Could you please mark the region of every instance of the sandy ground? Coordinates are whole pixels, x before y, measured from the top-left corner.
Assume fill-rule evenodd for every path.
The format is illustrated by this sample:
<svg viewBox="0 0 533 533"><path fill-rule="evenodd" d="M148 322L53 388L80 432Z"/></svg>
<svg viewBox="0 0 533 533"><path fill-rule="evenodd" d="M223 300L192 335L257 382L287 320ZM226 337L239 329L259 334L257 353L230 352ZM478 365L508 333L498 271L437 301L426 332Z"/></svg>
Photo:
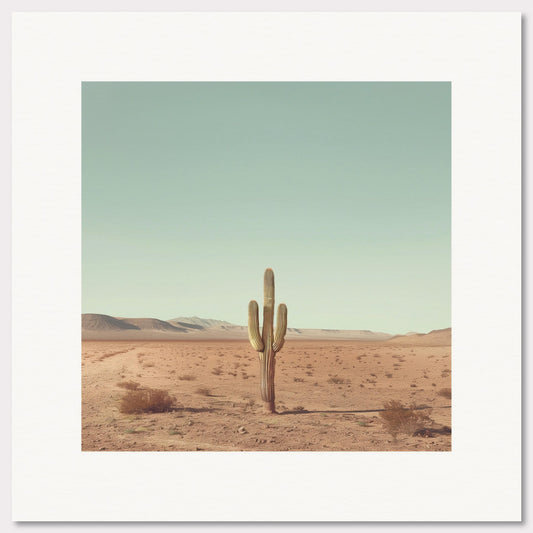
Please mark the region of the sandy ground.
<svg viewBox="0 0 533 533"><path fill-rule="evenodd" d="M86 451L195 451L268 451L450 451L451 445L451 399L441 395L442 389L451 388L451 347L398 344L391 342L333 341L288 341L276 357L276 399L277 415L264 415L259 389L259 368L258 355L247 341L226 341L84 341L82 351L82 449ZM176 407L167 413L123 414L119 411L121 400L127 391L116 384L130 380L140 386L167 390L176 400ZM407 406L414 403L433 420L419 436L401 433L395 440L383 425L380 411L388 400L396 400Z"/></svg>

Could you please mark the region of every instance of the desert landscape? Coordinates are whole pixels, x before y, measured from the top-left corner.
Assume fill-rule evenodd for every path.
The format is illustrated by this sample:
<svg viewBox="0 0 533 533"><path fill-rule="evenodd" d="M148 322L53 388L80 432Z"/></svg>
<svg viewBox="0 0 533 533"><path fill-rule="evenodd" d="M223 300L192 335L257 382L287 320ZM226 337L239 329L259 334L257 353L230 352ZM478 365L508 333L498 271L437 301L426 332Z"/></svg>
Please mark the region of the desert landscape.
<svg viewBox="0 0 533 533"><path fill-rule="evenodd" d="M130 450L170 451L450 451L452 446L451 322L451 88L449 82L115 82L83 82L82 101L82 450L95 451Z"/></svg>
<svg viewBox="0 0 533 533"><path fill-rule="evenodd" d="M451 329L395 336L380 332L288 329L284 346L275 358L276 414L264 414L261 403L258 354L247 341L247 328L220 321L189 317L165 321L147 318L136 319L90 314L82 316L82 451L451 451Z"/></svg>

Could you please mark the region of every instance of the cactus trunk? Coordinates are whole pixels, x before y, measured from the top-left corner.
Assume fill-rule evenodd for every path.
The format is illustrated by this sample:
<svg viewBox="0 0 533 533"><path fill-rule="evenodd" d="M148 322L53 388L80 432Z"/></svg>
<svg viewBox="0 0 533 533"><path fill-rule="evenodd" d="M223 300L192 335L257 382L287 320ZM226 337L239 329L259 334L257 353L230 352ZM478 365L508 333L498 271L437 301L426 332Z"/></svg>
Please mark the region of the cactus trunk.
<svg viewBox="0 0 533 533"><path fill-rule="evenodd" d="M275 354L283 347L287 321L287 309L285 304L279 304L277 318L277 327L274 335L274 306L275 300L274 295L274 275L272 269L266 269L264 277L264 298L262 335L259 334L258 313L258 303L252 300L249 305L248 328L250 342L255 350L259 352L260 366L260 384L261 396L264 403L264 409L266 413L275 413L275 390L274 386L275 366Z"/></svg>
<svg viewBox="0 0 533 533"><path fill-rule="evenodd" d="M261 396L264 403L264 411L268 413L275 413L275 390L274 386L275 366L275 352L271 349L267 349L260 355L260 369L261 391Z"/></svg>

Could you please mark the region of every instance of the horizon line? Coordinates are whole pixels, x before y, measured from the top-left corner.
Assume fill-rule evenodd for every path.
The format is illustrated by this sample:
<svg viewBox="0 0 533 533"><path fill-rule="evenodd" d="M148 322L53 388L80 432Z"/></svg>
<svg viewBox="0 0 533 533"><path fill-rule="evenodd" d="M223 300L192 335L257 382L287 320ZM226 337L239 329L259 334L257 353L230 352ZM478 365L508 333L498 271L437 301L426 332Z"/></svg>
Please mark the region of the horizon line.
<svg viewBox="0 0 533 533"><path fill-rule="evenodd" d="M109 316L113 318L121 320L134 319L153 319L167 322L171 320L176 320L179 318L194 318L202 320L211 320L219 322L224 322L231 325L239 327L247 327L247 324L237 324L216 318L211 318L201 317L194 315L187 317L178 317L163 319L151 316L131 316L113 315L105 313L82 312L81 315L96 315ZM286 329L318 330L327 331L370 331L376 333L382 333L395 336L400 335L406 335L406 333L394 333L394 334L381 330L375 330L355 328L351 329L341 328L307 327L297 326L291 326ZM422 332L411 329L407 333L424 334L440 330L451 329L451 324L450 326L434 328L426 332Z"/></svg>

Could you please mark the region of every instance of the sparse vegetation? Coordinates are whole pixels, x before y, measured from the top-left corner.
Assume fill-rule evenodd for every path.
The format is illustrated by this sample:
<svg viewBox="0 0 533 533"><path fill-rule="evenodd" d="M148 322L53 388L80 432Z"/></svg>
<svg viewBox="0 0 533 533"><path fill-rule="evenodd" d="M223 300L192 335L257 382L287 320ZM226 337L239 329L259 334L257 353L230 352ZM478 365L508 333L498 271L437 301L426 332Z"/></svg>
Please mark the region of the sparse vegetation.
<svg viewBox="0 0 533 533"><path fill-rule="evenodd" d="M420 410L414 403L407 409L401 402L394 400L384 403L384 411L380 412L380 416L382 419L384 427L391 435L396 443L398 434L403 433L408 435L412 435L426 426L431 426L433 422L428 413Z"/></svg>
<svg viewBox="0 0 533 533"><path fill-rule="evenodd" d="M130 381L125 381L115 384L119 387L130 390L137 390L140 386L140 384L136 382Z"/></svg>
<svg viewBox="0 0 533 533"><path fill-rule="evenodd" d="M125 433L130 434L135 434L147 432L145 428L133 428L131 429L127 429L126 428Z"/></svg>
<svg viewBox="0 0 533 533"><path fill-rule="evenodd" d="M244 344L242 339L228 340L188 338L174 342L160 341L91 341L83 344L82 449L96 451L194 451L199 447L211 451L416 451L418 455L423 452L446 451L451 450L451 359L444 359L448 346L415 347L416 358L409 354L410 346L398 347L391 343L350 341L336 343L327 339L300 339L293 333L294 340L290 340L276 357L277 391L276 411L280 416L263 416L264 402L259 395L260 377L255 365L258 356L253 348ZM141 392L149 388L166 390L176 402L167 412L157 412L138 406L126 415L118 410L127 392ZM381 413L387 400L398 400L403 417L390 432ZM122 351L126 352L99 362L101 355ZM246 427L247 435L236 431L241 427ZM151 368L142 366L148 363L156 364ZM428 353L436 355L428 361Z"/></svg>
<svg viewBox="0 0 533 533"><path fill-rule="evenodd" d="M327 380L328 383L337 384L342 384L346 383L346 380L336 375L331 377Z"/></svg>
<svg viewBox="0 0 533 533"><path fill-rule="evenodd" d="M438 391L438 395L441 396L442 396L450 400L452 395L451 388L443 388Z"/></svg>
<svg viewBox="0 0 533 533"><path fill-rule="evenodd" d="M122 399L120 407L120 412L127 414L140 413L157 413L170 411L175 403L175 399L166 390L145 388L143 389L129 390Z"/></svg>

